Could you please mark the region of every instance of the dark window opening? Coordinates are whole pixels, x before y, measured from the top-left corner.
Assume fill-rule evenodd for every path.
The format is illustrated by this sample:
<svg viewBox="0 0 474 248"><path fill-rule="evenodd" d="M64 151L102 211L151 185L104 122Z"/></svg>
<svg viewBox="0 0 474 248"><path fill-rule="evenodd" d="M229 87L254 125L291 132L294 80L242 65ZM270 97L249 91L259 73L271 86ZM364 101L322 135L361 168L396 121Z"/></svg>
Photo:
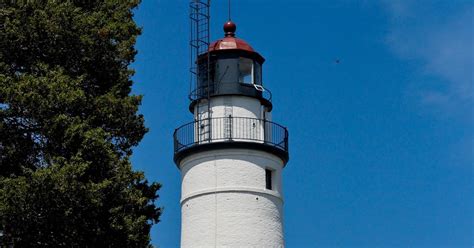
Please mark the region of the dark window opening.
<svg viewBox="0 0 474 248"><path fill-rule="evenodd" d="M265 171L266 185L266 189L271 190L272 190L272 170L266 169Z"/></svg>

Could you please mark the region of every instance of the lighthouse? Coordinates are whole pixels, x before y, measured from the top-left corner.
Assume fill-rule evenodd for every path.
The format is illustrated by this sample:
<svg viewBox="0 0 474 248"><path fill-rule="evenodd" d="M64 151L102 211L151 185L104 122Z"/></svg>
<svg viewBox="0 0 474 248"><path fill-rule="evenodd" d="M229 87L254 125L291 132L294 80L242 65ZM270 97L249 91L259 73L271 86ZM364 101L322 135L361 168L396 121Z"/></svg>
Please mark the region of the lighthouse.
<svg viewBox="0 0 474 248"><path fill-rule="evenodd" d="M264 81L263 66L265 59L245 41L236 37L236 24L229 20L224 26L224 37L207 45L206 50L198 54L194 63L196 67L196 82L191 89L189 110L193 115L193 121L178 127L174 133L174 160L181 173L181 247L284 247L283 216L282 172L289 159L288 148L288 132L285 127L272 121L272 96Z"/></svg>

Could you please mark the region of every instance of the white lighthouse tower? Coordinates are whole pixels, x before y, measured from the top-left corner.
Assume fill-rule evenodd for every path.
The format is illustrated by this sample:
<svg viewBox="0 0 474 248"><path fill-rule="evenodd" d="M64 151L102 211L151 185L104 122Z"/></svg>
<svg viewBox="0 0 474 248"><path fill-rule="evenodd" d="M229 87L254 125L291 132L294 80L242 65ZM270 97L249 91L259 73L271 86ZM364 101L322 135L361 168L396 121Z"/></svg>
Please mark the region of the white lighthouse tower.
<svg viewBox="0 0 474 248"><path fill-rule="evenodd" d="M181 208L182 212L181 247L284 247L283 217L282 171L288 160L288 133L286 128L273 122L271 116L272 107L271 94L263 85L262 68L265 59L247 43L235 37L236 25L230 21L224 24L225 37L210 44L207 49L196 57L197 80L190 94L191 103L189 109L194 116L194 121L177 128L174 134L174 160L182 176Z"/></svg>

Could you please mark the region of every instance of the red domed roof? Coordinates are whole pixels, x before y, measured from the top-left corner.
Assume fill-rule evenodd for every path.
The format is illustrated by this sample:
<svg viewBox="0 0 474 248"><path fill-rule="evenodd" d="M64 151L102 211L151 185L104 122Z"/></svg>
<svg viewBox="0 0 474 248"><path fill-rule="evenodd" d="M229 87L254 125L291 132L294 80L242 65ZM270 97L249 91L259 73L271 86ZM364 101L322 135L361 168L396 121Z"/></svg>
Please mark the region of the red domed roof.
<svg viewBox="0 0 474 248"><path fill-rule="evenodd" d="M218 40L212 43L209 47L209 52L215 51L218 50L223 50L232 49L243 50L251 52L255 52L251 46L245 41L244 40L233 37L225 37L223 38Z"/></svg>
<svg viewBox="0 0 474 248"><path fill-rule="evenodd" d="M242 50L255 53L254 49L245 41L241 39L236 38L235 36L236 26L232 21L229 21L224 25L225 37L218 40L212 43L209 47L208 51L210 52L220 50L226 50L231 49Z"/></svg>

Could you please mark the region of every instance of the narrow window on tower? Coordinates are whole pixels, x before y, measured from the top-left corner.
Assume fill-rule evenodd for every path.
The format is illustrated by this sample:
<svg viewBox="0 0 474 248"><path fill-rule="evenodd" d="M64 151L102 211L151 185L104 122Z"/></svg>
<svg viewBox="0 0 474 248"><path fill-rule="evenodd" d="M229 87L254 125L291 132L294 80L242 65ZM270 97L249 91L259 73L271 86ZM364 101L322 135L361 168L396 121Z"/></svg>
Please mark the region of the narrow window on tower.
<svg viewBox="0 0 474 248"><path fill-rule="evenodd" d="M266 189L271 190L272 190L272 177L273 171L269 169L265 169L265 173L266 185Z"/></svg>

